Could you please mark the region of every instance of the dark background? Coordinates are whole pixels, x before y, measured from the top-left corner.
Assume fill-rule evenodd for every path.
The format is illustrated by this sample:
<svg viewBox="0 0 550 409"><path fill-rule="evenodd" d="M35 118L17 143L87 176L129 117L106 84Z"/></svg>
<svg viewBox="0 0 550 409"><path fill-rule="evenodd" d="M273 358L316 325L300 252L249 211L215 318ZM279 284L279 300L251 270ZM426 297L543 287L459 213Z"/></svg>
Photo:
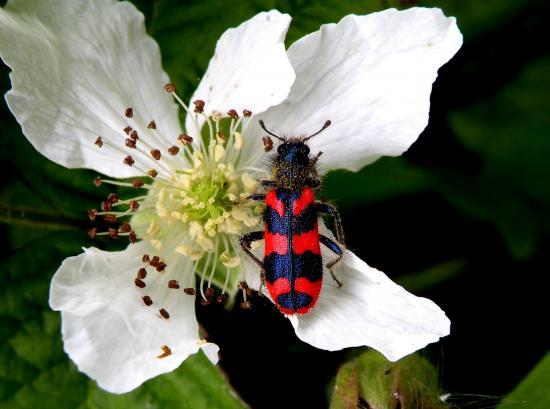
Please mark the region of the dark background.
<svg viewBox="0 0 550 409"><path fill-rule="evenodd" d="M492 407L517 384L544 355L548 347L548 305L545 278L549 270L550 190L547 186L550 174L550 26L547 21L550 5L548 1L440 1L417 3L442 8L447 15L455 15L466 40L460 52L441 71L433 91L429 126L403 158L385 158L355 174L337 171L326 178L323 195L340 206L349 247L365 260L417 294L431 298L446 311L452 322L452 335L422 352L438 369L443 390L456 394L459 407ZM47 308L48 281L63 258L78 253L81 246L93 245L86 237L86 209L95 205L106 192L92 187L93 172L66 170L47 161L33 150L2 100L0 107L0 159L2 163L0 201L1 236L0 315L2 320L0 362L0 408L20 390L36 393L36 379L53 365L70 367L75 379L56 386L59 390L92 387L68 363L60 344L58 316ZM350 350L332 353L315 349L297 339L288 321L279 315L268 302L256 298L252 311L226 311L217 306L198 307L198 315L212 341L221 346L223 371L243 399L253 407L325 407L330 396L330 385L341 363L350 356ZM149 30L160 44L166 69L174 82L188 97L198 82L219 34L259 11L275 7L294 16L287 45L304 34L352 12L367 12L391 6L408 7L413 1L322 2L318 1L193 2L135 1L136 5L145 13ZM21 347L43 351L33 362L20 362ZM0 92L9 90L8 68L0 67ZM114 248L106 241L99 246Z"/></svg>

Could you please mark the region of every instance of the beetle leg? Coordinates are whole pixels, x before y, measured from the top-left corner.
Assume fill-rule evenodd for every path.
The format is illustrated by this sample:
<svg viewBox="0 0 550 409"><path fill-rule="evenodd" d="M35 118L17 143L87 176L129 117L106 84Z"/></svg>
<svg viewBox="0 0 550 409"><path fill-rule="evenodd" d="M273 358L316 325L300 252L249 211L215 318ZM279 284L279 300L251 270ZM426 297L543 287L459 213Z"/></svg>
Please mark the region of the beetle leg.
<svg viewBox="0 0 550 409"><path fill-rule="evenodd" d="M265 201L266 195L267 194L260 193L256 193L247 197L247 199L255 201Z"/></svg>
<svg viewBox="0 0 550 409"><path fill-rule="evenodd" d="M261 179L259 182L261 186L272 188L276 187L276 182L271 180L265 179Z"/></svg>
<svg viewBox="0 0 550 409"><path fill-rule="evenodd" d="M319 237L319 241L338 256L336 259L328 263L326 266L330 273L332 278L337 284L339 288L342 287L342 283L336 277L333 270L334 266L338 264L342 260L344 253L342 249L339 245L329 238L325 236L320 234Z"/></svg>
<svg viewBox="0 0 550 409"><path fill-rule="evenodd" d="M337 240L340 244L344 245L344 235L341 218L336 208L330 204L323 202L316 202L316 208L317 212L324 213L328 214L333 217L336 231L336 236Z"/></svg>
<svg viewBox="0 0 550 409"><path fill-rule="evenodd" d="M264 231L256 231L243 235L240 239L240 243L241 247L246 254L259 266L261 270L260 274L261 282L261 286L259 290L260 294L263 286L265 286L265 270L263 262L251 251L251 243L260 240L264 239Z"/></svg>

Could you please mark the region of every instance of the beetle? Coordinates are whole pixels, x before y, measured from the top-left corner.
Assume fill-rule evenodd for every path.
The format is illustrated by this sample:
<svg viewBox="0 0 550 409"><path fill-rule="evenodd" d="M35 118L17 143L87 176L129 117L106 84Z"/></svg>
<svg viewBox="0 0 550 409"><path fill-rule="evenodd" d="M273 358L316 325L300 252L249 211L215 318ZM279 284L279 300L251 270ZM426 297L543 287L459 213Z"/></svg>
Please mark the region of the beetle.
<svg viewBox="0 0 550 409"><path fill-rule="evenodd" d="M324 245L338 257L326 265L332 277L341 288L341 284L334 274L333 268L343 257L344 237L341 219L335 207L322 201L316 201L314 191L319 188L321 183L316 170L316 164L322 152L318 152L315 156L311 156L307 141L317 135L330 126L331 122L327 120L319 131L309 136L284 138L269 131L261 119L259 123L264 131L282 142L278 147L272 166L272 180L260 180L260 185L267 189L267 193L255 193L248 199L265 202L266 207L263 215L264 223L264 231L256 231L243 235L240 240L241 248L261 269L262 286L266 286L272 299L279 310L285 315L305 314L315 306L322 287L323 266L320 245ZM334 220L337 243L318 232L318 219L323 214L329 214ZM264 240L264 257L261 261L251 250L251 243L259 240ZM268 142L266 150L272 146L272 141Z"/></svg>

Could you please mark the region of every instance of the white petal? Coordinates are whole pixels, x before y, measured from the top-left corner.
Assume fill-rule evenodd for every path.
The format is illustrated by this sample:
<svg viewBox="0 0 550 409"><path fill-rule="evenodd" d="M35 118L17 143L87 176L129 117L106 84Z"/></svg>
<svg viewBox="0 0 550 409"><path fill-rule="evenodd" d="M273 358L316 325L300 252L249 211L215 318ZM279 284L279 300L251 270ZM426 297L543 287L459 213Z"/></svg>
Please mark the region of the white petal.
<svg viewBox="0 0 550 409"><path fill-rule="evenodd" d="M86 249L84 253L65 260L53 278L50 291L50 306L62 312L62 331L65 350L81 371L97 381L102 388L115 393L122 393L132 390L148 379L176 368L191 354L195 353L202 347L208 346L206 353L213 360L213 345L200 341L198 324L195 317L194 306L195 297L187 295L181 290L169 289L167 284L169 279L179 279L180 287L189 287L194 283L192 274L182 275L183 272L192 272L189 258L173 255L166 258L167 268L162 274L141 261L143 253L154 254L145 242L140 242L121 252L105 252L94 248ZM145 267L148 273L144 281L148 285L142 289L135 286L134 281L139 267ZM158 358L163 352L162 345L168 346L172 354L163 358ZM154 303L150 306L145 306L142 296L149 295ZM163 307L170 315L169 319L162 318L158 312Z"/></svg>
<svg viewBox="0 0 550 409"><path fill-rule="evenodd" d="M268 108L281 102L286 98L295 79L294 71L289 61L285 50L284 41L291 17L274 10L260 13L237 27L227 30L218 41L214 55L210 61L206 72L191 100L205 100L205 113L210 114L213 109L224 114L231 109L235 109L240 115L245 108L255 113L262 112ZM185 125L189 133L197 133L189 116Z"/></svg>
<svg viewBox="0 0 550 409"><path fill-rule="evenodd" d="M438 68L447 62L462 45L462 37L453 17L447 19L439 9L412 8L404 11L392 9L364 16L349 15L336 24L325 25L318 31L300 39L289 48L288 54L297 76L287 101L260 115L273 132L309 135L319 129L327 119L332 121L332 126L311 140L312 153L321 150L325 153L319 160L322 171L338 168L357 170L385 155L393 156L400 155L416 140L428 121L431 87L436 78ZM256 133L261 133L256 125Z"/></svg>
<svg viewBox="0 0 550 409"><path fill-rule="evenodd" d="M323 287L316 306L306 315L289 317L299 338L318 348L328 350L339 350L347 347L362 346L366 345L375 348L393 362L449 334L450 322L443 311L430 300L412 295L400 286L391 281L385 274L369 266L351 252L346 251L342 266L337 273L343 284L341 288L337 287L329 274L325 273Z"/></svg>
<svg viewBox="0 0 550 409"><path fill-rule="evenodd" d="M0 57L11 69L12 88L6 95L8 105L22 127L23 132L37 150L53 161L70 168L90 168L111 176L122 177L134 176L154 167L160 171L178 160L167 155L160 165L151 158L149 150L154 147L164 151L175 142L180 131L176 106L163 87L169 80L162 70L159 49L155 41L146 34L143 15L130 3L111 0L70 0L50 1L12 0L4 9L0 9ZM127 137L122 130L128 125L137 130L140 138L138 145L142 151L125 147L124 141ZM137 163L132 167L123 164L123 158L131 154ZM146 126L152 120L156 121L158 133L148 130ZM127 107L133 107L133 119L126 118L124 114ZM103 138L104 146L100 149L94 143L98 135Z"/></svg>

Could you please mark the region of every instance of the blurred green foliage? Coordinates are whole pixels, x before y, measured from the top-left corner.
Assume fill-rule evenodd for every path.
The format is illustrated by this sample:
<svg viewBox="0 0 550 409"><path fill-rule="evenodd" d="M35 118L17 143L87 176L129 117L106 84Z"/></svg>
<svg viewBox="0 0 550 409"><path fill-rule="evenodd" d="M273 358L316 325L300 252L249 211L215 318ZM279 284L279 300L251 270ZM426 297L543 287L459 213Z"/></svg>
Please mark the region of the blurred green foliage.
<svg viewBox="0 0 550 409"><path fill-rule="evenodd" d="M325 179L324 194L345 210L428 194L438 197L469 220L481 220L499 232L513 259L530 260L548 238L550 201L548 182L550 82L550 61L547 48L518 57L502 55L509 39L490 34L509 23L517 36L537 34L547 6L540 0L489 1L461 0L419 1L419 5L442 7L447 15L456 15L466 41L456 69L447 72L445 90L458 91L447 96L445 106L431 108L439 122L429 133L452 140L449 145L461 148L467 158L475 158L476 165L447 163L447 151L434 152L440 160L427 163L415 157L415 149L431 149L432 145L412 149L412 153L399 158L385 158L356 173L334 172ZM85 232L87 225L85 210L95 206L109 191L92 185L95 173L83 170L68 171L44 159L28 144L4 103L0 106L0 156L3 166L0 196L0 222L5 245L1 250L0 301L0 408L117 408L136 407L159 408L235 408L244 406L219 370L199 355L188 360L178 370L149 382L131 394L115 397L104 392L74 367L62 350L59 314L49 311L47 300L50 278L65 257L79 253L81 247L92 245ZM333 22L350 13L362 14L390 7L406 7L416 2L392 0L355 1L351 0L259 0L235 2L216 0L174 2L169 0L135 0L136 5L145 13L149 31L161 45L164 67L183 96L190 96L206 67L219 35L262 10L277 8L294 16L287 38L287 45L326 22ZM424 359L416 355L391 365L372 350L345 363L336 376L332 408L346 408L361 400L378 409L394 408L397 385L406 403L427 398L435 409L440 388L434 368ZM445 261L435 257L424 271L408 271L399 282L413 291L427 291L461 274L469 264L462 256ZM547 357L501 405L509 409L510 402L541 402L540 408L548 406L548 393L541 387L548 378ZM468 78L484 74L484 62L498 58L504 73L498 72L467 95L458 92ZM9 90L8 69L0 69L0 90ZM92 244L113 249L115 245L100 241ZM410 384L422 380L420 386Z"/></svg>

